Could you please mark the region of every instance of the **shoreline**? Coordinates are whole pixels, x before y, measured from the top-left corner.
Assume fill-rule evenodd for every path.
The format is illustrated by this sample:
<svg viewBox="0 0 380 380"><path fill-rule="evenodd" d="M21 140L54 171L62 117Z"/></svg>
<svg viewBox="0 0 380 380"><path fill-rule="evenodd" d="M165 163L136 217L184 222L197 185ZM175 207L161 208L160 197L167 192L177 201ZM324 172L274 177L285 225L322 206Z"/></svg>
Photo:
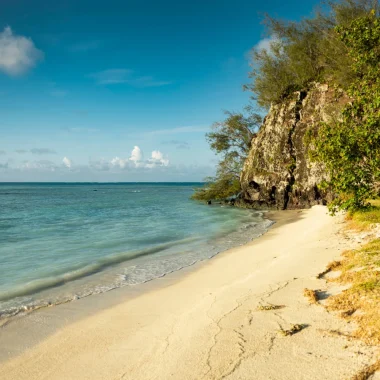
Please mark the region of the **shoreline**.
<svg viewBox="0 0 380 380"><path fill-rule="evenodd" d="M248 378L243 374L254 373L256 379L324 379L330 376L351 374L370 360L371 350L359 342L350 342L350 351L341 348L348 343L344 337L332 337L318 332L318 328L342 329L347 328L344 323L318 306L310 306L301 294L304 287L325 287L325 280L315 280L315 275L351 244L337 235L340 227L338 218L328 216L324 207L318 206L308 210L267 213L264 217L278 220L266 234L242 246L223 252L212 258L143 285L144 291L135 290L126 298L121 289L87 298L63 305L36 311L0 329L4 360L6 351L14 353L1 364L0 377L6 379L37 379L46 376L53 379L113 379L184 378L189 379ZM293 337L277 338L279 328L287 328L290 323L301 323L308 326ZM48 330L54 323L54 313L58 310L55 323L60 320L60 326L51 329L42 340L34 337L34 344L29 346L22 333L29 333L29 338L40 329ZM285 304L285 308L274 311L256 312L257 307L263 303ZM18 338L24 338L22 350L11 347ZM300 360L290 352L296 348L304 351ZM355 350L365 350L366 354L353 361ZM281 369L281 378L273 372L274 368ZM294 367L300 370L295 376ZM102 305L97 304L101 297Z"/></svg>
<svg viewBox="0 0 380 380"><path fill-rule="evenodd" d="M173 285L200 268L208 262L237 248L248 245L265 235L268 231L294 221L299 217L301 210L259 210L263 219L273 222L268 228L265 233L243 244L224 250L209 258L201 260L177 270L167 273L161 277L153 278L143 283L114 288L104 292L91 294L85 297L56 304L46 305L7 317L0 319L0 340L7 343L0 346L0 365L4 362L20 355L25 351L33 347L60 329L94 314L115 306L123 302L127 302L142 295ZM48 321L42 332L39 326L41 320ZM27 337L23 334L28 330ZM31 327L34 331L30 332Z"/></svg>
<svg viewBox="0 0 380 380"><path fill-rule="evenodd" d="M198 233L184 237L137 248L117 251L102 258L96 257L93 262L88 262L79 267L70 268L53 276L46 275L14 286L0 293L0 327L8 321L45 308L57 306L120 288L138 286L177 271L209 259L232 248L246 244L266 233L274 222L263 215L266 211L244 210L246 218L235 226L224 231L220 225L220 231L212 234L203 236ZM222 206L214 206L213 209L226 208ZM182 255L182 250L187 255Z"/></svg>

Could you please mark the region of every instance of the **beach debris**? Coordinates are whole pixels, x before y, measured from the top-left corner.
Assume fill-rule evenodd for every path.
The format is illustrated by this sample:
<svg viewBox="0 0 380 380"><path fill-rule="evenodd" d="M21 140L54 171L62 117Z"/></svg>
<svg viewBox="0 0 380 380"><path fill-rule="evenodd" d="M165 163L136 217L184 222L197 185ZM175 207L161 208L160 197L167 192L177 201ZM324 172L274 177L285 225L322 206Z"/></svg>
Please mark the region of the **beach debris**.
<svg viewBox="0 0 380 380"><path fill-rule="evenodd" d="M314 290L306 288L304 290L304 296L309 299L309 303L313 304L317 304L319 300L318 295L318 293L316 293L320 290Z"/></svg>
<svg viewBox="0 0 380 380"><path fill-rule="evenodd" d="M329 263L324 271L320 273L315 277L318 279L320 279L324 277L325 275L331 271L332 271L341 265L341 262L339 261L334 261L330 263Z"/></svg>
<svg viewBox="0 0 380 380"><path fill-rule="evenodd" d="M353 338L353 336L348 333L343 332L335 329L318 329L318 330L321 334L325 336L340 337L344 337L348 340L351 341Z"/></svg>
<svg viewBox="0 0 380 380"><path fill-rule="evenodd" d="M285 307L285 305L276 305L271 304L267 305L259 305L257 308L258 311L263 311L276 310L281 309Z"/></svg>
<svg viewBox="0 0 380 380"><path fill-rule="evenodd" d="M307 326L303 324L294 324L292 325L291 325L290 329L285 330L281 328L278 332L284 336L290 336L295 334L299 332L305 328Z"/></svg>
<svg viewBox="0 0 380 380"><path fill-rule="evenodd" d="M351 315L355 313L356 309L351 309L344 311L340 313L340 317L342 318L346 318L351 316Z"/></svg>
<svg viewBox="0 0 380 380"><path fill-rule="evenodd" d="M380 359L374 363L368 366L367 366L352 377L351 380L366 380L372 377L375 373L376 372L380 370Z"/></svg>

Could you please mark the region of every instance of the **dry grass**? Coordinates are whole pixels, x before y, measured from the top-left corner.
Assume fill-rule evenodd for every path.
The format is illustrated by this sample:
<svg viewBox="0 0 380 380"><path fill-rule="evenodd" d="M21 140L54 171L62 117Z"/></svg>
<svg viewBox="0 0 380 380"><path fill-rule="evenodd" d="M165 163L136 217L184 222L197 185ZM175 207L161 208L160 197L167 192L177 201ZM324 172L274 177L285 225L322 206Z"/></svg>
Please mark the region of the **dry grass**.
<svg viewBox="0 0 380 380"><path fill-rule="evenodd" d="M344 253L344 259L339 268L341 272L340 276L330 281L336 281L342 284L351 284L350 288L335 296L329 297L327 309L341 312L341 316L348 320L353 320L358 324L358 328L354 335L359 338L363 339L366 343L380 345L380 239L376 239L362 247L360 250L353 250Z"/></svg>
<svg viewBox="0 0 380 380"><path fill-rule="evenodd" d="M327 266L326 270L317 275L317 278L323 278L326 273L339 269L340 273L338 277L328 280L351 286L339 294L329 298L327 304L327 310L340 311L340 316L346 320L356 322L357 328L350 337L358 338L371 345L380 345L380 239L375 239L357 250L347 251L343 253L343 259L340 261L334 261ZM364 232L371 231L375 224L380 224L380 199L369 202L373 206L365 210L352 213L347 216L348 225L348 229L360 232ZM375 363L364 368L351 378L351 380L368 380L375 372L380 370L380 358ZM316 292L305 288L304 295L309 298L310 302L316 303L318 300Z"/></svg>
<svg viewBox="0 0 380 380"><path fill-rule="evenodd" d="M293 324L295 325L291 325L290 329L286 330L280 329L282 330L279 330L280 333L285 336L289 336L293 335L302 330L306 327L306 325L300 324Z"/></svg>
<svg viewBox="0 0 380 380"><path fill-rule="evenodd" d="M366 367L351 378L351 380L366 380L370 378L376 371L380 370L380 360L378 360L378 361L371 365Z"/></svg>
<svg viewBox="0 0 380 380"><path fill-rule="evenodd" d="M308 298L309 303L313 304L317 304L319 300L317 291L315 290L313 290L306 288L304 290L304 295L307 299Z"/></svg>
<svg viewBox="0 0 380 380"><path fill-rule="evenodd" d="M317 279L321 279L322 278L328 273L338 268L341 264L341 262L339 261L333 261L328 264L325 270L317 275Z"/></svg>
<svg viewBox="0 0 380 380"><path fill-rule="evenodd" d="M275 305L269 304L271 305L261 305L257 307L257 310L260 311L265 311L276 310L281 309L285 307L285 305Z"/></svg>

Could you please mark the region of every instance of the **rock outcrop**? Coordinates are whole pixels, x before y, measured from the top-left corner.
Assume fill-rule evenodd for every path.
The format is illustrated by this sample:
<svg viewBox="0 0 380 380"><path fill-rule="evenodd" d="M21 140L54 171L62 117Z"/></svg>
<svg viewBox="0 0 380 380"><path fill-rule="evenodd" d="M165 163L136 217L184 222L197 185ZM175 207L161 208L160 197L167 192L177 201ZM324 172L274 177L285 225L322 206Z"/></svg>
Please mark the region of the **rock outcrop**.
<svg viewBox="0 0 380 380"><path fill-rule="evenodd" d="M315 133L321 122L327 122L340 114L341 108L350 100L341 92L322 84L314 84L309 90L297 92L281 103L272 106L260 130L253 140L249 155L245 162L241 175L242 195L242 200L256 208L265 208L290 209L309 207L313 205L326 203L331 196L327 191L322 191L320 187L321 182L327 178L323 165L311 161L309 155L309 146L304 139L308 130Z"/></svg>

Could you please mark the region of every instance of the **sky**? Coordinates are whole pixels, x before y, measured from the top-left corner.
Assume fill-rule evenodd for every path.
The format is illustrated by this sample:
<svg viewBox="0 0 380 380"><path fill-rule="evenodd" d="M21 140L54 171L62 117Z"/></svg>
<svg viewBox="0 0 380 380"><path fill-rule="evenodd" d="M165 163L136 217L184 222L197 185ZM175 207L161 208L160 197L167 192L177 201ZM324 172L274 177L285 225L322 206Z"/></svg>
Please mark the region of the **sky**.
<svg viewBox="0 0 380 380"><path fill-rule="evenodd" d="M152 181L200 181L205 177L214 174L217 158L209 148L205 136L213 122L223 120L223 111L240 111L250 102L250 93L242 91L242 86L249 81L249 52L255 46L265 46L268 36L261 21L264 13L287 20L297 20L310 15L317 2L310 0L302 1L195 0L189 1L155 0L62 0L58 1L36 0L0 0L0 181Z"/></svg>

